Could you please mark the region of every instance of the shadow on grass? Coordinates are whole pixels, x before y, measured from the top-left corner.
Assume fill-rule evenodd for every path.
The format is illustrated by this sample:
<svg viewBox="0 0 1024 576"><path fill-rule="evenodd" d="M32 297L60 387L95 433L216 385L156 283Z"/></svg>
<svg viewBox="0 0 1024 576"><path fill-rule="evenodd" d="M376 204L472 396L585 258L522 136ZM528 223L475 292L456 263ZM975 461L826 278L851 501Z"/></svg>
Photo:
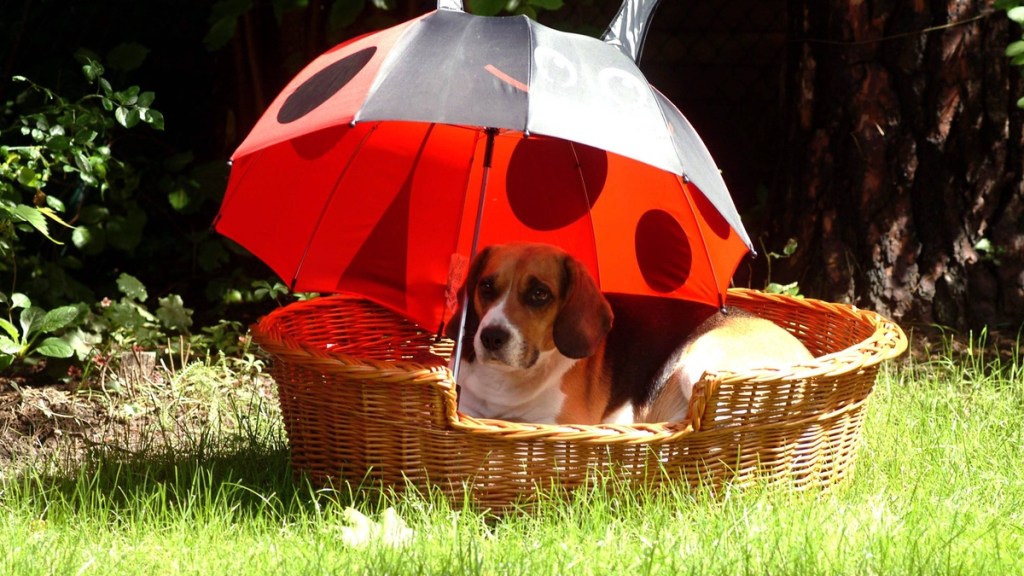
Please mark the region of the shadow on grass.
<svg viewBox="0 0 1024 576"><path fill-rule="evenodd" d="M62 473L45 473L29 470L4 482L0 487L8 506L35 515L72 514L111 519L184 517L199 520L206 518L227 518L234 522L258 519L290 523L337 512L350 506L373 513L389 506L394 497L380 490L359 489L344 485L328 488L315 486L304 478L293 475L287 447L282 444L246 445L193 451L165 450L128 455L98 453L87 458L78 468Z"/></svg>

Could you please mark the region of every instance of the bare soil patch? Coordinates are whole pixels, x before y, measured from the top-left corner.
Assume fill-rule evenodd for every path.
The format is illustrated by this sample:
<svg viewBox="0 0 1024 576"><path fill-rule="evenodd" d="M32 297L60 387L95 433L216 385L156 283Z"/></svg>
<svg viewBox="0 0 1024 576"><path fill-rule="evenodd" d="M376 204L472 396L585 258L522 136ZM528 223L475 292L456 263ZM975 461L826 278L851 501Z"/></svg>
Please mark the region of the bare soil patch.
<svg viewBox="0 0 1024 576"><path fill-rule="evenodd" d="M261 373L241 374L223 366L211 366L198 363L172 373L158 369L145 374L135 373L136 381L124 382L114 375L105 383L46 378L43 371L11 377L0 377L0 478L13 476L26 467L42 465L51 469L72 470L91 455L99 453L129 455L143 454L154 449L175 446L199 437L226 436L238 428L242 419L251 417L253 411L261 411L263 418L276 418L277 404L273 380Z"/></svg>

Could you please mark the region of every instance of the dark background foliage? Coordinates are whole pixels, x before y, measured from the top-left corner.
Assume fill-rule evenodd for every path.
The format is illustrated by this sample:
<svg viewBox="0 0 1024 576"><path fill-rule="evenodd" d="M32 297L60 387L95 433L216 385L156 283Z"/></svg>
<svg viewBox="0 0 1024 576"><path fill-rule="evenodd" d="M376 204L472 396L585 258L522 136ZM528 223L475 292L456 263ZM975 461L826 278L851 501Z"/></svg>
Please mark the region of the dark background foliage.
<svg viewBox="0 0 1024 576"><path fill-rule="evenodd" d="M1006 221L1020 207L1020 116L1013 111L1015 80L1000 59L1009 38L1007 20L977 0L952 12L933 2L912 6L867 3L770 0L722 3L703 0L673 0L660 6L640 68L678 105L705 138L762 253L793 256L770 273L766 256L741 267L737 279L743 285L798 281L808 295L859 303L908 321L938 322L959 327L995 323L1014 326L1024 319L1024 275L1020 270L1021 228ZM165 131L142 128L117 134L113 152L136 170L131 199L143 214L129 224L138 237L87 254L34 237L32 247L44 264L74 255L75 265L19 272L18 290L34 289L51 307L75 296L94 301L116 294L115 281L123 271L138 276L154 295L181 294L203 324L229 317L250 321L274 302L250 297L253 279L271 280L266 267L208 231L228 176L227 159L273 96L304 64L335 42L402 21L432 8L435 3L410 0L173 0L81 2L70 0L10 0L0 6L0 102L10 102L23 88L10 80L20 74L63 95L88 91L74 54L83 49L101 59L114 86L136 85L157 95L153 106L165 116ZM614 14L619 0L537 1L520 4L550 27L597 35ZM927 119L906 126L892 115L937 106L936 93L959 83L973 88L953 112L951 146L935 142ZM928 217L924 206L944 200L921 189L967 182L972 185L938 221L917 221L910 232L926 239L892 244L901 216L885 212L907 198L909 219ZM916 161L905 146L931 143L927 161L967 176L905 182L894 163ZM887 109L866 105L872 88L861 80L876 60L896 87ZM857 129L873 125L881 135L907 133L876 155L857 144ZM969 158L963 147L1003 150L997 167ZM982 141L955 136L971 130L971 117L959 115L963 109L988 122ZM875 194L871 213L844 213L854 195ZM953 24L954 30L975 35L970 43L928 28ZM915 274L899 274L908 261L924 263ZM867 238L872 222L888 222L887 227ZM840 136L822 143L822 131ZM47 191L71 197L75 189ZM9 291L12 283L3 277L0 290ZM975 201L993 202L979 212ZM936 226L963 234L938 233ZM880 258L874 245L890 251Z"/></svg>

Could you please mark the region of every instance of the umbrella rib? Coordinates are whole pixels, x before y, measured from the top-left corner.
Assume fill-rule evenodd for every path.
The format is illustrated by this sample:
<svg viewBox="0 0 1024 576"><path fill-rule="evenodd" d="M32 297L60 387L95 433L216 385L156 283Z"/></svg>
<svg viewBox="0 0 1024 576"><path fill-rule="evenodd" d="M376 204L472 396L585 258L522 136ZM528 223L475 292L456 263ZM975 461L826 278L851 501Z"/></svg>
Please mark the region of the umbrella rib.
<svg viewBox="0 0 1024 576"><path fill-rule="evenodd" d="M494 128L486 128L487 139L483 163L483 170L480 195L470 252L470 262L476 257L485 204L487 185L493 157L494 141L498 130ZM453 378L457 383L460 370L466 321L468 316L469 298L469 290L465 289L463 297L462 310L455 345L455 352Z"/></svg>
<svg viewBox="0 0 1024 576"><path fill-rule="evenodd" d="M589 190L587 186L586 180L583 175L580 158L576 148L577 143L573 141L568 141L574 160L584 197L587 206L593 206L590 201ZM592 214L588 210L591 220L591 225L589 228L592 236L595 255L598 251L598 245L596 229L592 222L593 218ZM594 258L594 266L596 267L597 277L600 286L601 272L600 258Z"/></svg>
<svg viewBox="0 0 1024 576"><path fill-rule="evenodd" d="M683 190L683 195L694 219L702 245L707 246L703 228L699 217L697 209L690 194ZM719 300L719 307L724 310L725 308L725 302L721 291L717 283L717 274L715 268L714 261L709 250L704 250L715 284L714 288ZM684 177L679 177L684 188L690 184L690 180ZM698 193L704 194L698 188Z"/></svg>
<svg viewBox="0 0 1024 576"><path fill-rule="evenodd" d="M237 185L235 189L229 188L221 202L221 206L211 225L215 229L217 227L228 204L233 200L236 195ZM246 165L245 172L239 177L238 181L241 182L245 177L254 162L250 162ZM231 159L227 162L229 169L234 169L234 159ZM263 152L261 149L253 159L255 161Z"/></svg>
<svg viewBox="0 0 1024 576"><path fill-rule="evenodd" d="M334 195L337 193L340 184L347 174L359 152L364 146L370 137L376 130L379 124L374 123L360 141L349 157L348 161L340 173L331 189L331 193L326 202L323 203L323 207L305 245L302 255L294 272L290 287L293 292L297 281L310 250L313 242L324 220L328 207L332 204Z"/></svg>

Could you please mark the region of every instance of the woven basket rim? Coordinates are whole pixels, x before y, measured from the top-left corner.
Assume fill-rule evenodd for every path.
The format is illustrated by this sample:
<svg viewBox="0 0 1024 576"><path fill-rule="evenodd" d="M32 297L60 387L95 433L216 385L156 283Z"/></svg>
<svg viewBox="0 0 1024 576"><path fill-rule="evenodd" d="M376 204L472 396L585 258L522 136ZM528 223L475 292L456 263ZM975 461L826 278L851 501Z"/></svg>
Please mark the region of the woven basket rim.
<svg viewBox="0 0 1024 576"><path fill-rule="evenodd" d="M526 423L471 417L457 412L456 386L453 375L441 356L433 356L430 363L414 360L376 360L352 355L342 351L308 346L298 339L281 334L271 328L282 314L294 313L295 307L314 301L306 301L275 309L252 327L255 340L267 351L278 357L313 365L325 373L349 373L363 371L375 378L428 383L444 395L444 417L450 429L463 433L514 440L572 441L599 444L631 444L672 442L690 434L700 433L698 417L696 428L692 416L680 422L620 424L576 425ZM762 292L749 289L729 289L729 301L744 300L771 301L811 313L825 310L874 327L872 335L859 343L800 364L781 368L752 369L739 372L723 371L706 374L698 385L711 387L732 381L796 380L824 376L837 377L869 367L898 356L905 351L908 343L905 334L897 324L875 312L859 309L850 305ZM354 303L377 305L355 295L335 294L317 298L318 305ZM835 415L831 414L811 415L800 421ZM424 338L433 338L427 330L420 330Z"/></svg>
<svg viewBox="0 0 1024 576"><path fill-rule="evenodd" d="M868 338L856 344L834 352L816 357L810 361L779 368L761 368L747 369L741 372L725 370L707 372L704 379L722 381L733 379L756 381L763 379L791 378L798 379L830 375L841 375L900 356L908 348L908 340L902 329L893 321L876 312L859 308L851 304L834 303L816 299L768 293L742 288L729 289L729 298L754 299L783 303L787 306L808 311L819 311L823 310L845 316L873 327L873 334Z"/></svg>

